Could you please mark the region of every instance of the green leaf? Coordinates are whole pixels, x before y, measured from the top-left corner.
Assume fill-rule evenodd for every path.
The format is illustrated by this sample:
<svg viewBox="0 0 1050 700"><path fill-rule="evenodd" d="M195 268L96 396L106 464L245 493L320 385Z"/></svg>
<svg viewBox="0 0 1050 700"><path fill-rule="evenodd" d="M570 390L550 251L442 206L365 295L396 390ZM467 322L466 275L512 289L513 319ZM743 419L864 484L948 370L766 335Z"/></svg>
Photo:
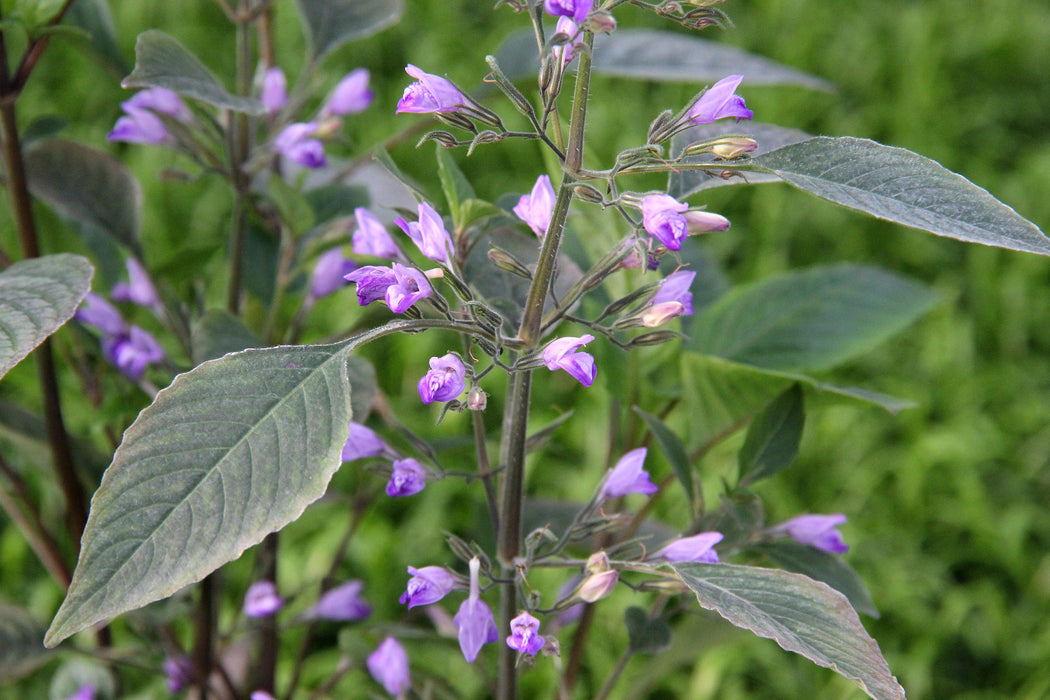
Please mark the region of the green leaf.
<svg viewBox="0 0 1050 700"><path fill-rule="evenodd" d="M1050 255L1050 242L1040 229L986 191L934 161L904 149L886 146L869 140L849 137L817 137L800 143L789 145L753 159L754 164L774 173L794 186L828 200L880 218L959 240L1046 255Z"/></svg>
<svg viewBox="0 0 1050 700"><path fill-rule="evenodd" d="M9 682L28 675L51 658L52 653L41 645L44 631L44 627L23 608L0 601L0 649L4 650L0 657L0 682Z"/></svg>
<svg viewBox="0 0 1050 700"><path fill-rule="evenodd" d="M739 453L739 486L746 486L759 479L768 477L790 465L797 455L804 425L804 397L800 384L795 383L775 399L756 416L747 433L744 444Z"/></svg>
<svg viewBox="0 0 1050 700"><path fill-rule="evenodd" d="M222 357L227 354L251 348L260 348L266 345L241 319L224 310L213 309L206 312L194 325L191 338L193 359L196 364Z"/></svg>
<svg viewBox="0 0 1050 700"><path fill-rule="evenodd" d="M197 57L174 38L159 30L150 29L138 35L135 48L136 64L133 72L122 81L121 85L126 88L162 87L220 108L251 114L262 114L264 109L259 99L237 96L229 93L215 76Z"/></svg>
<svg viewBox="0 0 1050 700"><path fill-rule="evenodd" d="M70 319L89 290L93 269L87 259L71 254L58 254L18 262L0 273L0 377L2 377L48 337Z"/></svg>
<svg viewBox="0 0 1050 700"><path fill-rule="evenodd" d="M84 30L89 36L92 50L114 73L122 75L127 72L127 66L117 41L115 28L107 0L78 0L69 7L64 20Z"/></svg>
<svg viewBox="0 0 1050 700"><path fill-rule="evenodd" d="M754 544L750 548L762 553L782 568L798 573L823 582L845 595L855 609L862 613L878 618L879 614L869 593L857 572L844 562L842 558L814 547L789 540Z"/></svg>
<svg viewBox="0 0 1050 700"><path fill-rule="evenodd" d="M91 686L94 691L93 700L112 700L117 697L115 679L112 671L104 665L89 658L83 658L73 657L62 664L52 677L49 691L49 695L52 700L63 700L71 697L80 689L86 685Z"/></svg>
<svg viewBox="0 0 1050 700"><path fill-rule="evenodd" d="M351 385L351 405L353 419L362 424L370 413L375 401L378 392L375 368L370 362L363 358L354 356L348 358L347 367L348 379Z"/></svg>
<svg viewBox="0 0 1050 700"><path fill-rule="evenodd" d="M937 300L936 295L923 285L898 275L870 266L838 264L788 274L736 288L696 315L685 332L691 337L687 347L701 352L764 368L788 371L826 369L862 353L901 330L928 310Z"/></svg>
<svg viewBox="0 0 1050 700"><path fill-rule="evenodd" d="M61 214L75 221L103 231L137 253L141 253L138 239L141 219L142 195L138 182L128 169L117 159L105 152L63 139L49 139L36 144L25 153L28 186L32 194Z"/></svg>
<svg viewBox="0 0 1050 700"><path fill-rule="evenodd" d="M624 619L628 633L630 650L635 653L656 654L668 649L672 642L672 629L662 617L649 617L646 611L639 607L633 606L626 609Z"/></svg>
<svg viewBox="0 0 1050 700"><path fill-rule="evenodd" d="M326 55L348 41L367 37L397 22L403 11L403 0L296 0L303 20L314 59L318 61Z"/></svg>
<svg viewBox="0 0 1050 700"><path fill-rule="evenodd" d="M202 364L175 379L129 427L94 497L82 541L79 561L66 597L44 640L51 647L86 627L167 596L200 579L297 518L309 504L321 496L341 461L341 450L347 438L351 396L346 367L348 344L284 347L248 350Z"/></svg>
<svg viewBox="0 0 1050 700"><path fill-rule="evenodd" d="M455 230L461 230L463 226L462 215L462 207L463 203L476 197L474 190L460 168L447 149L436 143L436 153L439 177L444 194L454 221Z"/></svg>
<svg viewBox="0 0 1050 700"><path fill-rule="evenodd" d="M877 700L903 700L906 694L892 674L876 642L868 635L846 597L825 584L799 574L763 568L725 564L686 563L671 565L679 578L694 592L701 607L715 611L735 626L747 629L762 637L772 639L784 649L797 653L854 681L871 697Z"/></svg>
<svg viewBox="0 0 1050 700"><path fill-rule="evenodd" d="M669 462L675 475L685 490L694 513L698 512L703 501L699 483L693 479L693 473L690 462L683 443L673 431L657 417L635 406L633 410L644 420L656 438Z"/></svg>

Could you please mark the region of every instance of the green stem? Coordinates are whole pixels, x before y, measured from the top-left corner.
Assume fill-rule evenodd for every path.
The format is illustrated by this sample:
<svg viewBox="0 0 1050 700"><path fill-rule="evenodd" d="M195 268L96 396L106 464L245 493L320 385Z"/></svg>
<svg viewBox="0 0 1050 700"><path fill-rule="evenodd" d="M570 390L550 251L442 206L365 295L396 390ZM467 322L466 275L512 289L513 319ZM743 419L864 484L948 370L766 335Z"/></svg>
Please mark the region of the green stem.
<svg viewBox="0 0 1050 700"><path fill-rule="evenodd" d="M235 112L230 137L231 174L235 200L234 213L229 244L229 278L227 292L227 310L236 316L239 312L242 287L245 242L247 226L249 187L250 183L244 166L249 157L251 148L251 121L246 113ZM252 51L249 21L248 5L242 0L236 26L236 55L237 89L240 96L248 96L251 91L252 69Z"/></svg>

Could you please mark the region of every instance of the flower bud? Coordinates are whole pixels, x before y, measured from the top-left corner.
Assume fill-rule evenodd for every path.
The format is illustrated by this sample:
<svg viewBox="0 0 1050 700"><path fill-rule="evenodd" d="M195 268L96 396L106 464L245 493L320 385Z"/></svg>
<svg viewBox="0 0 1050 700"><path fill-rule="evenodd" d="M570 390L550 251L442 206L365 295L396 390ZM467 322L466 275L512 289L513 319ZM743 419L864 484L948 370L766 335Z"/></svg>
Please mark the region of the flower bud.
<svg viewBox="0 0 1050 700"><path fill-rule="evenodd" d="M587 572L593 574L607 572L611 569L608 556L604 550L590 554L586 566Z"/></svg>
<svg viewBox="0 0 1050 700"><path fill-rule="evenodd" d="M685 311L684 305L676 301L669 301L655 304L647 309L641 316L641 324L646 327L653 328L660 326L674 318L683 315Z"/></svg>
<svg viewBox="0 0 1050 700"><path fill-rule="evenodd" d="M711 147L712 153L721 158L728 160L736 158L745 153L753 152L757 148L758 144L755 139L747 137L730 137L722 140Z"/></svg>
<svg viewBox="0 0 1050 700"><path fill-rule="evenodd" d="M532 273L526 266L505 250L493 247L488 252L488 258L499 268L526 279L532 279Z"/></svg>
<svg viewBox="0 0 1050 700"><path fill-rule="evenodd" d="M612 14L606 11L595 11L587 19L587 27L596 34L611 34L617 27L617 23Z"/></svg>
<svg viewBox="0 0 1050 700"><path fill-rule="evenodd" d="M482 390L477 386L473 386L468 393L466 404L468 409L474 411L481 411L485 409L487 404L487 393Z"/></svg>
<svg viewBox="0 0 1050 700"><path fill-rule="evenodd" d="M698 234L721 231L727 230L730 226L729 220L725 217L711 212L701 211L688 211L683 214L686 220L687 229L690 234Z"/></svg>
<svg viewBox="0 0 1050 700"><path fill-rule="evenodd" d="M581 585L577 592L577 596L582 600L589 603L595 602L610 595L618 581L618 572L614 570L609 570L600 573L594 574L587 578Z"/></svg>

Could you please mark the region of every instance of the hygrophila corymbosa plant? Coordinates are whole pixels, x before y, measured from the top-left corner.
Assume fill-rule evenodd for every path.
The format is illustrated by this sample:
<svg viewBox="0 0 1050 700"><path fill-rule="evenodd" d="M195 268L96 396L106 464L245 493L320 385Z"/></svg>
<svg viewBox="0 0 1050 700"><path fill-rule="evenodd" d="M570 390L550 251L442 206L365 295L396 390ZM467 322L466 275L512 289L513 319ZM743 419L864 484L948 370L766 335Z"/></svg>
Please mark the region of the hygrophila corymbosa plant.
<svg viewBox="0 0 1050 700"><path fill-rule="evenodd" d="M232 93L176 39L153 30L140 36L126 87L135 89L109 139L172 149L185 161L185 177L211 177L228 182L232 204L223 289L172 285L150 270L138 240L135 184L117 162L54 136L21 147L12 106L59 12L29 29L24 60L2 77L6 182L24 241L21 256L3 254L0 353L5 374L36 347L53 458L79 554L74 572L24 490L13 458L4 455L5 507L67 595L44 639L49 648L93 627L64 648L96 653L96 665L77 657L56 675L55 697L110 698L132 683L219 698L344 697L372 676L361 694L517 697L524 681L539 696L573 697L596 619L625 599L623 653L592 694L607 697L633 655L662 652L698 605L856 682L873 698L905 695L857 615L876 613L863 585L842 558L844 514L800 514L769 523L753 485L789 467L799 449L806 392L828 392L897 409L899 400L818 382L804 373L832 366L902 327L933 303L925 288L895 275L860 265L820 268L738 289L700 306L700 236L728 230L731 222L699 201L708 187L781 180L833 202L942 236L1047 255L1050 243L1037 228L972 184L920 155L861 139L814 137L756 122L744 99L749 79L726 64L690 102L653 115L649 131L609 163L591 163L587 117L592 72L659 69L660 57L704 54L709 71L736 56L678 34L618 28L618 1L499 2L530 26L497 56L478 60L478 75L500 91L474 94L440 75L441 66L407 66L410 80L393 112L430 114L444 125L421 140L437 142L440 201L406 180L411 205L390 210L390 191L349 187L345 178L362 165L326 156L347 115L369 108L368 73L357 69L333 85L321 85L319 63L333 48L395 20L400 6L376 0L297 0L311 52L291 88L272 46L272 4L263 0L220 2L236 29L236 88ZM75 314L77 335L68 342L85 401L97 400L99 382L139 388L153 399L118 439L89 508L61 413L46 339ZM389 499L425 500L438 487L482 504L483 524L471 526L447 511L446 548L397 563L401 580L358 580L346 560L363 521L386 514ZM345 462L358 473L353 494L329 494L350 513L326 558L326 574L286 590L278 531L299 518ZM446 149L475 150L526 139L541 144L549 167L535 172L530 190L493 203L478 200L470 182L485 175L457 168ZM123 250L127 280L90 294L91 264L67 253L39 258L30 193L82 228L101 265ZM542 425L554 395L592 411L603 384L612 419L605 458L569 459L552 447L579 417L568 411ZM362 349L403 333L442 348L415 370L404 397L380 392ZM714 446L745 427L737 474L714 500L702 491L698 467ZM318 301L349 283L357 294L341 327L312 329L334 343L296 345ZM692 29L729 24L719 2L632 3ZM224 566L257 544L251 585L237 592L237 610L222 607ZM592 481L580 500L526 487L571 471ZM25 621L11 666L22 673L46 657ZM193 610L142 608L192 585ZM427 435L410 429L408 416L433 409L439 422ZM799 78L770 64L752 63L768 83ZM375 615L368 601L399 599L404 615ZM344 625L335 654L319 638L334 624ZM654 479L654 453L670 464L670 475ZM452 668L432 660L459 642ZM403 177L385 153L376 151L389 176Z"/></svg>

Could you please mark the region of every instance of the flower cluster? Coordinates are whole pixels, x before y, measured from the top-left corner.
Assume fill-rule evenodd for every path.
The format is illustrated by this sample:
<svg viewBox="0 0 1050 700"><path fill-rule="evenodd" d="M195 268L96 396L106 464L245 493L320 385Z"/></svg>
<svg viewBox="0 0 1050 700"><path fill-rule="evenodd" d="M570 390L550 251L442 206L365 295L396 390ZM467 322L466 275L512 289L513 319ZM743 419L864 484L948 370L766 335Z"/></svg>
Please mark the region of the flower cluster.
<svg viewBox="0 0 1050 700"><path fill-rule="evenodd" d="M191 123L193 119L191 112L176 93L168 89L156 87L140 91L121 104L124 115L119 118L107 137L109 141L136 143L154 145L170 145L174 140L164 121L165 117L187 124Z"/></svg>
<svg viewBox="0 0 1050 700"><path fill-rule="evenodd" d="M88 293L75 315L78 321L94 327L100 332L100 343L104 356L128 378L134 381L141 379L147 366L164 361L165 355L157 340L149 333L136 325L128 325L119 311L103 297L95 293ZM143 291L146 286L152 291L148 278L139 279L137 287L134 279L120 294L121 298L137 299L146 306L160 308L155 292Z"/></svg>

